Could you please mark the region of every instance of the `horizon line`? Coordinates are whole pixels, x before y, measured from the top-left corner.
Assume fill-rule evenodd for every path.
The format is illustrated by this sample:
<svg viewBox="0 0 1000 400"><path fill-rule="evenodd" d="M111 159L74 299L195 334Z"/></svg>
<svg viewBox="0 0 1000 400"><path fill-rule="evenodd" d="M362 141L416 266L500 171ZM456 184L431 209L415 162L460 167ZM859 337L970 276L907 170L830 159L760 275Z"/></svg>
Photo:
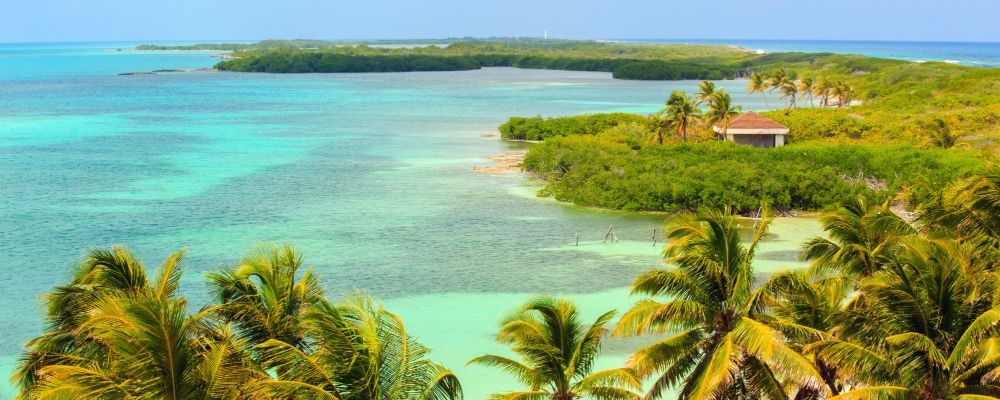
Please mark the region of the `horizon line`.
<svg viewBox="0 0 1000 400"><path fill-rule="evenodd" d="M852 42L869 43L873 42L894 43L940 43L963 44L1000 44L1000 41L971 41L949 40L875 39L792 39L770 38L637 38L597 38L575 39L552 37L545 39L541 36L454 36L435 38L424 37L404 38L360 38L340 39L318 38L295 38L221 39L112 39L90 40L40 41L16 41L12 42L0 41L0 45L23 44L91 44L114 43L140 43L175 42L212 43L216 44L247 42L253 43L268 40L316 40L333 42L392 41L413 41L426 40L430 41L453 40L458 41L462 40L509 39L527 39L577 41L671 41L714 41L718 42L731 41L766 41L803 42Z"/></svg>

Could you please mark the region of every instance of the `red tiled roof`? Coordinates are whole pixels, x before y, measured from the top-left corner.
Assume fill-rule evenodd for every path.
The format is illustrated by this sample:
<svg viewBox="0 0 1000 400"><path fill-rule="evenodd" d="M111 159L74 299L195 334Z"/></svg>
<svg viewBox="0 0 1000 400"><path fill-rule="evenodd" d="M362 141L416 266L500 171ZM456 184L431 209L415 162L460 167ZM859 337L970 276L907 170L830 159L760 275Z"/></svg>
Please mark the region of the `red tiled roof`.
<svg viewBox="0 0 1000 400"><path fill-rule="evenodd" d="M776 122L757 113L750 111L752 112L747 112L731 120L728 129L786 129L788 128Z"/></svg>

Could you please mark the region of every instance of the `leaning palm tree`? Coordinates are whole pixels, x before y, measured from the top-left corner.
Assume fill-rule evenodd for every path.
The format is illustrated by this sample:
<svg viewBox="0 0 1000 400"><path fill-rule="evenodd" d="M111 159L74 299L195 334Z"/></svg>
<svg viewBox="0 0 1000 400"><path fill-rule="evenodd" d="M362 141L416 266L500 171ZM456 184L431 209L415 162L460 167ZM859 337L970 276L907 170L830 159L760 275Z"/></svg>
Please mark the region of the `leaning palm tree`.
<svg viewBox="0 0 1000 400"><path fill-rule="evenodd" d="M787 398L782 379L823 390L822 381L810 362L788 346L784 335L763 321L763 312L768 294L757 289L752 260L771 220L766 209L747 246L742 242L739 221L729 208L722 211L705 211L695 214L681 214L670 220L665 231L670 241L664 252L667 262L677 268L648 271L639 276L632 285L632 294L667 297L666 303L643 298L623 315L612 334L619 336L672 333L672 335L636 351L628 362L643 379L654 377L646 399L660 398L668 388L679 386L680 399L737 398L757 398L780 399Z"/></svg>
<svg viewBox="0 0 1000 400"><path fill-rule="evenodd" d="M699 83L699 90L695 97L695 105L699 105L705 102L710 101L713 96L717 93L716 91L715 84L711 81L705 80Z"/></svg>
<svg viewBox="0 0 1000 400"><path fill-rule="evenodd" d="M817 355L856 380L850 389L834 399L1000 399L1000 331L1000 306L996 301L996 273L977 261L974 252L965 244L948 239L914 238L907 240L895 261L897 268L888 268L862 280L860 294L852 303L853 312L866 317L845 325L843 335L850 340L827 340L810 345L805 351Z"/></svg>
<svg viewBox="0 0 1000 400"><path fill-rule="evenodd" d="M770 108L767 98L764 93L768 87L764 77L760 73L754 72L750 77L750 83L747 88L748 93L759 93L764 100L765 104L768 109Z"/></svg>
<svg viewBox="0 0 1000 400"><path fill-rule="evenodd" d="M814 84L813 91L813 95L820 96L820 106L824 107L828 106L828 100L831 94L833 86L832 82L826 78L820 77Z"/></svg>
<svg viewBox="0 0 1000 400"><path fill-rule="evenodd" d="M215 309L224 322L232 322L251 343L262 343L272 338L301 347L306 345L304 333L299 326L302 317L311 307L323 300L323 292L315 275L308 269L303 272L302 257L291 245L277 246L272 244L262 246L250 255L241 260L237 266L209 274L208 278L221 305Z"/></svg>
<svg viewBox="0 0 1000 400"><path fill-rule="evenodd" d="M704 117L709 124L721 124L721 138L724 139L728 130L728 127L732 119L739 114L741 107L737 105L733 105L730 95L721 89L710 99L708 109L704 115Z"/></svg>
<svg viewBox="0 0 1000 400"><path fill-rule="evenodd" d="M792 80L787 78L780 83L780 91L782 95L782 98L788 98L788 105L785 111L786 116L796 105L796 98L798 91L797 84Z"/></svg>
<svg viewBox="0 0 1000 400"><path fill-rule="evenodd" d="M875 204L861 196L842 202L835 210L823 214L820 219L828 238L816 237L806 242L802 256L804 260L812 261L812 268L819 273L836 272L852 276L869 276L881 269L891 261L902 239L915 233L914 227L891 211L889 203Z"/></svg>
<svg viewBox="0 0 1000 400"><path fill-rule="evenodd" d="M801 95L809 99L810 107L814 107L813 98L813 93L815 86L815 80L811 77L803 77L798 83L798 90Z"/></svg>
<svg viewBox="0 0 1000 400"><path fill-rule="evenodd" d="M674 91L667 101L666 114L671 126L676 127L678 135L686 142L687 140L687 130L692 121L700 116L700 111L695 101L687 97L686 93L682 91Z"/></svg>
<svg viewBox="0 0 1000 400"><path fill-rule="evenodd" d="M344 400L453 400L462 398L462 388L454 374L446 368L427 359L429 350L409 335L401 319L378 304L368 295L356 292L339 303L320 302L305 315L301 326L303 331L310 339L310 345L305 351L293 344L274 339L266 341L258 346L263 365L275 372L275 377L256 380L257 394L280 398Z"/></svg>
<svg viewBox="0 0 1000 400"><path fill-rule="evenodd" d="M605 325L614 315L614 311L604 313L588 326L582 322L575 306L568 300L542 296L531 300L502 322L497 341L511 345L514 352L520 356L521 361L498 355L485 355L473 359L468 363L498 367L511 374L529 388L525 391L498 393L489 398L496 400L534 399L571 400L578 397L605 399L640 399L639 395L632 391L641 389L641 384L630 369L623 368L592 372L593 365L599 353L602 339L606 333Z"/></svg>
<svg viewBox="0 0 1000 400"><path fill-rule="evenodd" d="M766 84L769 90L772 91L776 89L780 89L783 83L789 79L788 75L784 69L778 69L773 71L766 81Z"/></svg>

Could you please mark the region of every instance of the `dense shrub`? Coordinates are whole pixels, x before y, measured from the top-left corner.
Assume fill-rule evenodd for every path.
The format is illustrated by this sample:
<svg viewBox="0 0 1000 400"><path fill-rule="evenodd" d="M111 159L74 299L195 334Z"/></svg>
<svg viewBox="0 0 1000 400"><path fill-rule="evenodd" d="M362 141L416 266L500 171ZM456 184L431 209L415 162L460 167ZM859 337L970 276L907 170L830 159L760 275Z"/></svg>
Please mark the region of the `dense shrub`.
<svg viewBox="0 0 1000 400"><path fill-rule="evenodd" d="M607 114L595 114L575 116L550 118L534 117L527 118L521 117L512 117L498 128L503 139L523 140L544 140L555 136L576 135L594 135L616 126L631 123L643 123L646 118L640 115L625 113L611 113Z"/></svg>
<svg viewBox="0 0 1000 400"><path fill-rule="evenodd" d="M906 145L878 145L807 143L772 149L761 149L724 142L689 143L672 146L645 145L637 150L625 138L612 134L556 137L532 147L524 163L525 169L546 179L546 185L541 194L582 205L631 210L673 210L730 205L741 211L753 211L765 200L780 209L816 210L831 205L842 199L861 194L885 198L898 192L904 187L936 187L979 168L981 164L975 153L961 151L925 150Z"/></svg>

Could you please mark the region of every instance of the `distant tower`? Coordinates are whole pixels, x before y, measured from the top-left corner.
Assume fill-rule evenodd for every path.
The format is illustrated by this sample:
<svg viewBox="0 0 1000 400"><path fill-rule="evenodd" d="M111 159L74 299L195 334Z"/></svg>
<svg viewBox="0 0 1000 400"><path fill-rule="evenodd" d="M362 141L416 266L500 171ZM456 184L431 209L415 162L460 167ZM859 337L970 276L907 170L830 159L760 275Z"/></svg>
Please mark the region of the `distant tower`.
<svg viewBox="0 0 1000 400"><path fill-rule="evenodd" d="M547 40L548 38L548 32L546 28L544 31L543 38L543 40Z"/></svg>

